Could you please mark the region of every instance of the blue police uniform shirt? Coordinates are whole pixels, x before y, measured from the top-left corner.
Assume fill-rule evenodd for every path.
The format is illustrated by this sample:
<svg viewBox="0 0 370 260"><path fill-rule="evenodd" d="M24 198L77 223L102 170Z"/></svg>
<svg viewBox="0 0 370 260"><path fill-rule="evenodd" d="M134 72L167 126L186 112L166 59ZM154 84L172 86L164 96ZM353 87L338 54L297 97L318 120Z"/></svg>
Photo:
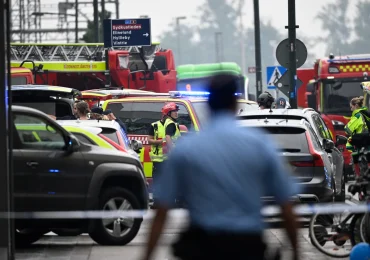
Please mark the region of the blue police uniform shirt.
<svg viewBox="0 0 370 260"><path fill-rule="evenodd" d="M184 201L188 210L191 223L206 230L215 230L235 232L261 233L264 227L264 223L261 214L262 205L261 196L273 195L276 201L281 204L289 201L290 197L298 193L299 189L293 182L287 170L277 154L277 149L270 137L260 130L238 126L233 114L224 113L213 117L209 122L208 126L198 133L180 139L164 164L155 186L157 200L159 204L169 207L175 207L175 199L180 199Z"/></svg>

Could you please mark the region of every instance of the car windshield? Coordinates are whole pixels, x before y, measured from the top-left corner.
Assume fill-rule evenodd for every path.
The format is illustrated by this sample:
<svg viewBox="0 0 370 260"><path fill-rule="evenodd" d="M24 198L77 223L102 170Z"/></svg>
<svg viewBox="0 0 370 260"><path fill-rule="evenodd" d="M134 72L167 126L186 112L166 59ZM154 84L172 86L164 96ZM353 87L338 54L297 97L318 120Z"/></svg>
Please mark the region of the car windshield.
<svg viewBox="0 0 370 260"><path fill-rule="evenodd" d="M13 105L25 106L39 110L49 115L53 115L57 117L71 116L73 115L72 106L67 99L56 99L58 100L51 99L45 100L44 98L40 99L35 99L31 100L28 98L13 97Z"/></svg>
<svg viewBox="0 0 370 260"><path fill-rule="evenodd" d="M204 125L208 120L209 114L209 110L208 105L206 101L201 101L203 102L193 102L192 104L194 108L196 114L198 118L200 125ZM238 102L237 114L239 114L245 112L256 110L258 109L258 105L254 103Z"/></svg>
<svg viewBox="0 0 370 260"><path fill-rule="evenodd" d="M323 111L324 113L350 116L351 114L350 108L349 104L352 98L364 95L360 86L360 82L343 82L323 82L324 106Z"/></svg>

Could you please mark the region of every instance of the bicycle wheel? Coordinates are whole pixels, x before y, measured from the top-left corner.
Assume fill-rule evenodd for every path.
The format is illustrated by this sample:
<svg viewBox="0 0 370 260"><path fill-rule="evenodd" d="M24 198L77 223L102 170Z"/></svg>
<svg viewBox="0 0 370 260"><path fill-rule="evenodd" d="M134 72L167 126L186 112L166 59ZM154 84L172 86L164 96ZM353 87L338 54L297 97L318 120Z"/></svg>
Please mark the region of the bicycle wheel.
<svg viewBox="0 0 370 260"><path fill-rule="evenodd" d="M370 241L369 236L369 220L370 218L368 213L364 214L356 214L353 218L351 222L350 228L351 234L351 242L352 246L354 246L359 243L364 242L368 243Z"/></svg>
<svg viewBox="0 0 370 260"><path fill-rule="evenodd" d="M352 216L349 212L344 212L346 213L332 215L324 214L316 214L311 218L309 226L309 236L312 244L321 252L328 256L339 258L344 258L349 256L351 251L352 247L350 239L350 224Z"/></svg>

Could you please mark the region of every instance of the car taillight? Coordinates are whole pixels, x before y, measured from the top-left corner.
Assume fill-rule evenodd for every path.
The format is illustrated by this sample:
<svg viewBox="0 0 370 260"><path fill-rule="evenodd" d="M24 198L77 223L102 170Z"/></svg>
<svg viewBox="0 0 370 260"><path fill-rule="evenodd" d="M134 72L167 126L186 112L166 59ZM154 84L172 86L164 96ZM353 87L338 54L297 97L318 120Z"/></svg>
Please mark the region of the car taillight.
<svg viewBox="0 0 370 260"><path fill-rule="evenodd" d="M315 165L314 166L314 161L293 161L295 162L290 162L290 164L296 167L314 167Z"/></svg>
<svg viewBox="0 0 370 260"><path fill-rule="evenodd" d="M296 167L324 167L324 163L321 156L315 152L316 153L312 153L311 151L311 155L313 156L313 160L311 161L296 161L290 162L290 164Z"/></svg>
<svg viewBox="0 0 370 260"><path fill-rule="evenodd" d="M324 162L320 154L314 149L313 145L313 141L308 131L306 131L306 135L308 143L310 154L312 155L313 159L312 161L302 162L296 162L298 163L297 167L325 167ZM301 166L298 166L299 165Z"/></svg>

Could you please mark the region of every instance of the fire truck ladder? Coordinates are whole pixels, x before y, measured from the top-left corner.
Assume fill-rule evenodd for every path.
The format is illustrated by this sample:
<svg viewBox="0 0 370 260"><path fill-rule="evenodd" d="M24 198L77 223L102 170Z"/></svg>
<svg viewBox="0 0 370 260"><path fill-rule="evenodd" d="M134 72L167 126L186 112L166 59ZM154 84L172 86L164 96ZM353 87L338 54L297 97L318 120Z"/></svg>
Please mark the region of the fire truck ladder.
<svg viewBox="0 0 370 260"><path fill-rule="evenodd" d="M100 43L65 44L50 44L12 43L10 48L11 56L11 60L21 62L25 60L44 61L104 61L105 55L104 48L104 44ZM155 44L151 46L146 46L142 47L144 52L145 59L149 60L154 59L155 53L159 51L160 47L159 43ZM130 53L140 53L139 47L121 47L119 48L112 48L110 49L127 51Z"/></svg>

